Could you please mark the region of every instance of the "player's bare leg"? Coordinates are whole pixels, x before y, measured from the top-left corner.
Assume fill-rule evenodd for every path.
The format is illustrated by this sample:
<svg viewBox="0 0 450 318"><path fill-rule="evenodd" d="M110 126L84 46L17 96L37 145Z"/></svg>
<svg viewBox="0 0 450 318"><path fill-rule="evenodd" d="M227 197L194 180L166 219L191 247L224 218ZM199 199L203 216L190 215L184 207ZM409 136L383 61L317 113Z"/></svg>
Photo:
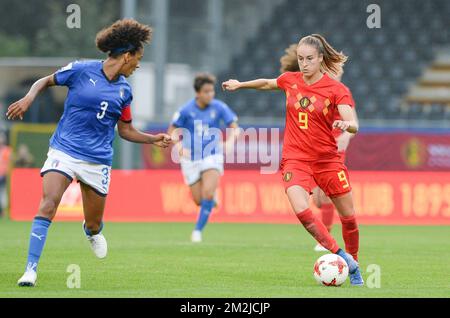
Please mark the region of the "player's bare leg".
<svg viewBox="0 0 450 318"><path fill-rule="evenodd" d="M356 221L355 212L352 195L352 193L351 192L332 198L331 198L339 214L341 220L342 226L342 231L343 237L345 244L346 250L356 262L358 261L359 239L359 232L358 225ZM350 271L350 280L353 285L363 285L364 283L358 267L358 269L354 272ZM349 269L351 267L349 263Z"/></svg>
<svg viewBox="0 0 450 318"><path fill-rule="evenodd" d="M328 231L320 219L317 219L313 214L309 206L309 194L306 190L301 187L297 185L292 185L294 186L289 187L286 192L291 205L297 217L302 224L305 228L316 240L319 243L333 253L335 253L340 249L337 243Z"/></svg>
<svg viewBox="0 0 450 318"><path fill-rule="evenodd" d="M317 187L312 190L313 194L312 195L313 201L316 207L320 209L322 221L330 233L332 228L333 223L334 211L334 206L331 200L324 192L320 187ZM318 243L313 249L317 252L325 252L328 250Z"/></svg>
<svg viewBox="0 0 450 318"><path fill-rule="evenodd" d="M202 182L202 178L195 183L191 185L190 186L192 197L196 205L199 206L201 205L201 200Z"/></svg>
<svg viewBox="0 0 450 318"><path fill-rule="evenodd" d="M102 220L106 201L106 197L100 195L87 185L80 183L83 203L83 208L85 220L83 223L83 229L91 245L91 247L95 255L99 258L104 258L107 254L107 241L101 233L103 226Z"/></svg>
<svg viewBox="0 0 450 318"><path fill-rule="evenodd" d="M43 176L43 195L40 203L39 210L33 222L31 232L29 246L27 266L24 274L18 281L18 286L35 286L37 278L37 268L40 257L46 240L48 229L55 215L63 194L70 184L72 182L65 176L56 172L49 172Z"/></svg>
<svg viewBox="0 0 450 318"><path fill-rule="evenodd" d="M197 206L199 206L201 205L202 195L202 179L200 179L200 180L190 186L191 194L194 201ZM214 207L217 207L217 197L216 199L217 192L215 192L214 195L213 200L214 198Z"/></svg>
<svg viewBox="0 0 450 318"><path fill-rule="evenodd" d="M202 231L206 225L210 214L215 204L214 197L220 178L220 172L215 169L210 169L203 172L201 178L201 208L200 213L195 229L192 234L191 238L192 242L197 242L197 243L202 241Z"/></svg>

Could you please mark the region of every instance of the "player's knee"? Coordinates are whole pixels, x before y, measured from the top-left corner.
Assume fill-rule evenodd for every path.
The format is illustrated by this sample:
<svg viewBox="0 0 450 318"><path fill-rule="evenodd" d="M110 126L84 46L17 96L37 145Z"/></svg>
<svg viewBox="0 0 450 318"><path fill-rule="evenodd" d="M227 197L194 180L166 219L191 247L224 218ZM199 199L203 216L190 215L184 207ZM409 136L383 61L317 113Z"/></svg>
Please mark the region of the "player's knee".
<svg viewBox="0 0 450 318"><path fill-rule="evenodd" d="M296 215L297 214L303 212L308 209L310 208L308 202L296 202L296 203L293 207L293 209Z"/></svg>
<svg viewBox="0 0 450 318"><path fill-rule="evenodd" d="M44 197L41 202L39 210L39 216L42 216L49 219L52 219L56 213L57 208L57 204L56 200L50 197Z"/></svg>
<svg viewBox="0 0 450 318"><path fill-rule="evenodd" d="M202 199L207 200L213 200L214 198L214 192L216 191L212 190L204 190L206 191L202 191Z"/></svg>
<svg viewBox="0 0 450 318"><path fill-rule="evenodd" d="M321 208L322 204L321 200L319 200L321 199L315 196L313 196L313 201L314 205L318 208Z"/></svg>
<svg viewBox="0 0 450 318"><path fill-rule="evenodd" d="M344 209L338 210L339 215L346 217L353 216L354 216L356 212L355 211L353 207L349 207Z"/></svg>

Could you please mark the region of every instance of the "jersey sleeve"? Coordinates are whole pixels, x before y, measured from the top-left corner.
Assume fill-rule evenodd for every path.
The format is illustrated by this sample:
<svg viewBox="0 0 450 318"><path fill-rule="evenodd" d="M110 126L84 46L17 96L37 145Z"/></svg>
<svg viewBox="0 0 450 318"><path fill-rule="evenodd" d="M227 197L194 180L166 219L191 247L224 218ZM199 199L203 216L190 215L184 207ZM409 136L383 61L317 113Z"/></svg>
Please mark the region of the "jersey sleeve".
<svg viewBox="0 0 450 318"><path fill-rule="evenodd" d="M335 97L335 102L336 106L339 105L344 105L344 104L348 105L353 108L355 105L352 95L350 91L345 85L342 84L337 87Z"/></svg>
<svg viewBox="0 0 450 318"><path fill-rule="evenodd" d="M225 103L221 103L222 114L222 118L226 126L228 126L234 122L236 122L238 121L238 117L234 111L226 104Z"/></svg>
<svg viewBox="0 0 450 318"><path fill-rule="evenodd" d="M56 71L54 74L54 81L56 85L61 86L65 86L70 87L76 80L81 72L83 68L84 63L77 61L73 62L72 62Z"/></svg>
<svg viewBox="0 0 450 318"><path fill-rule="evenodd" d="M184 127L186 123L186 117L185 112L181 109L174 113L171 124L176 127Z"/></svg>
<svg viewBox="0 0 450 318"><path fill-rule="evenodd" d="M126 123L130 123L132 122L131 103L133 99L133 97L131 91L127 91L128 96L127 97L123 104L122 113L120 119L122 121Z"/></svg>
<svg viewBox="0 0 450 318"><path fill-rule="evenodd" d="M277 79L277 86L281 89L286 90L287 85L289 76L289 73L288 72L281 74Z"/></svg>
<svg viewBox="0 0 450 318"><path fill-rule="evenodd" d="M131 107L129 104L122 109L122 113L120 119L122 121L126 123L131 123L132 121Z"/></svg>

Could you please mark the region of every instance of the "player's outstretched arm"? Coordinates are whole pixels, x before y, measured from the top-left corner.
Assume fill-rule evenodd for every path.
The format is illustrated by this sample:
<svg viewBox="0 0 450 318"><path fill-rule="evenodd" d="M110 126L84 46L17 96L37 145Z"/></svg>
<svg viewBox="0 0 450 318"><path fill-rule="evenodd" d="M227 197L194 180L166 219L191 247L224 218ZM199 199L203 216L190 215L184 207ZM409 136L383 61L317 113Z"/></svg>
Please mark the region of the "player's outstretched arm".
<svg viewBox="0 0 450 318"><path fill-rule="evenodd" d="M142 132L136 129L131 123L127 123L119 120L118 125L118 129L120 137L128 141L136 143L151 144L164 148L166 148L170 145L172 141L170 136L164 133L156 134L157 135L147 134Z"/></svg>
<svg viewBox="0 0 450 318"><path fill-rule="evenodd" d="M246 89L267 90L275 90L279 89L276 79L258 79L250 81L242 82L238 82L240 81L233 79L231 79L227 81L222 83L222 86L223 90L232 91L234 91L240 89Z"/></svg>
<svg viewBox="0 0 450 318"><path fill-rule="evenodd" d="M24 114L29 108L39 93L46 89L48 87L55 85L54 78L53 74L42 78L36 81L31 87L28 93L21 99L11 104L8 108L6 115L9 120L14 120L18 118L22 120Z"/></svg>

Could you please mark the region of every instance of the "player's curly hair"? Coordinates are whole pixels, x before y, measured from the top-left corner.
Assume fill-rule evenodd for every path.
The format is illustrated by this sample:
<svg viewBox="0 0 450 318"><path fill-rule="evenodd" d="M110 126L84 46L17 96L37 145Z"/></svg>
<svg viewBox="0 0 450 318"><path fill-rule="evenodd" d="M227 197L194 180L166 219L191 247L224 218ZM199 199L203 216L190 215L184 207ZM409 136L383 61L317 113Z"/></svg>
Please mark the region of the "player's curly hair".
<svg viewBox="0 0 450 318"><path fill-rule="evenodd" d="M105 28L98 32L96 36L96 45L99 50L106 53L111 57L116 57L127 52L134 54L143 47L144 44L150 42L152 34L152 29L148 26L140 23L133 19L123 19L117 21L108 27Z"/></svg>
<svg viewBox="0 0 450 318"><path fill-rule="evenodd" d="M343 67L348 58L349 57L340 52L336 51L325 39L324 37L319 34L311 34L311 35L304 37L300 40L299 45L306 44L314 47L318 50L319 54L323 54L323 61L321 67L323 71L333 76L338 77L343 74Z"/></svg>
<svg viewBox="0 0 450 318"><path fill-rule="evenodd" d="M300 70L298 62L297 53L297 49L298 45L299 44L295 43L289 46L289 47L285 49L285 55L283 55L280 59L280 65L281 63L280 71L281 73L290 72L299 72Z"/></svg>

